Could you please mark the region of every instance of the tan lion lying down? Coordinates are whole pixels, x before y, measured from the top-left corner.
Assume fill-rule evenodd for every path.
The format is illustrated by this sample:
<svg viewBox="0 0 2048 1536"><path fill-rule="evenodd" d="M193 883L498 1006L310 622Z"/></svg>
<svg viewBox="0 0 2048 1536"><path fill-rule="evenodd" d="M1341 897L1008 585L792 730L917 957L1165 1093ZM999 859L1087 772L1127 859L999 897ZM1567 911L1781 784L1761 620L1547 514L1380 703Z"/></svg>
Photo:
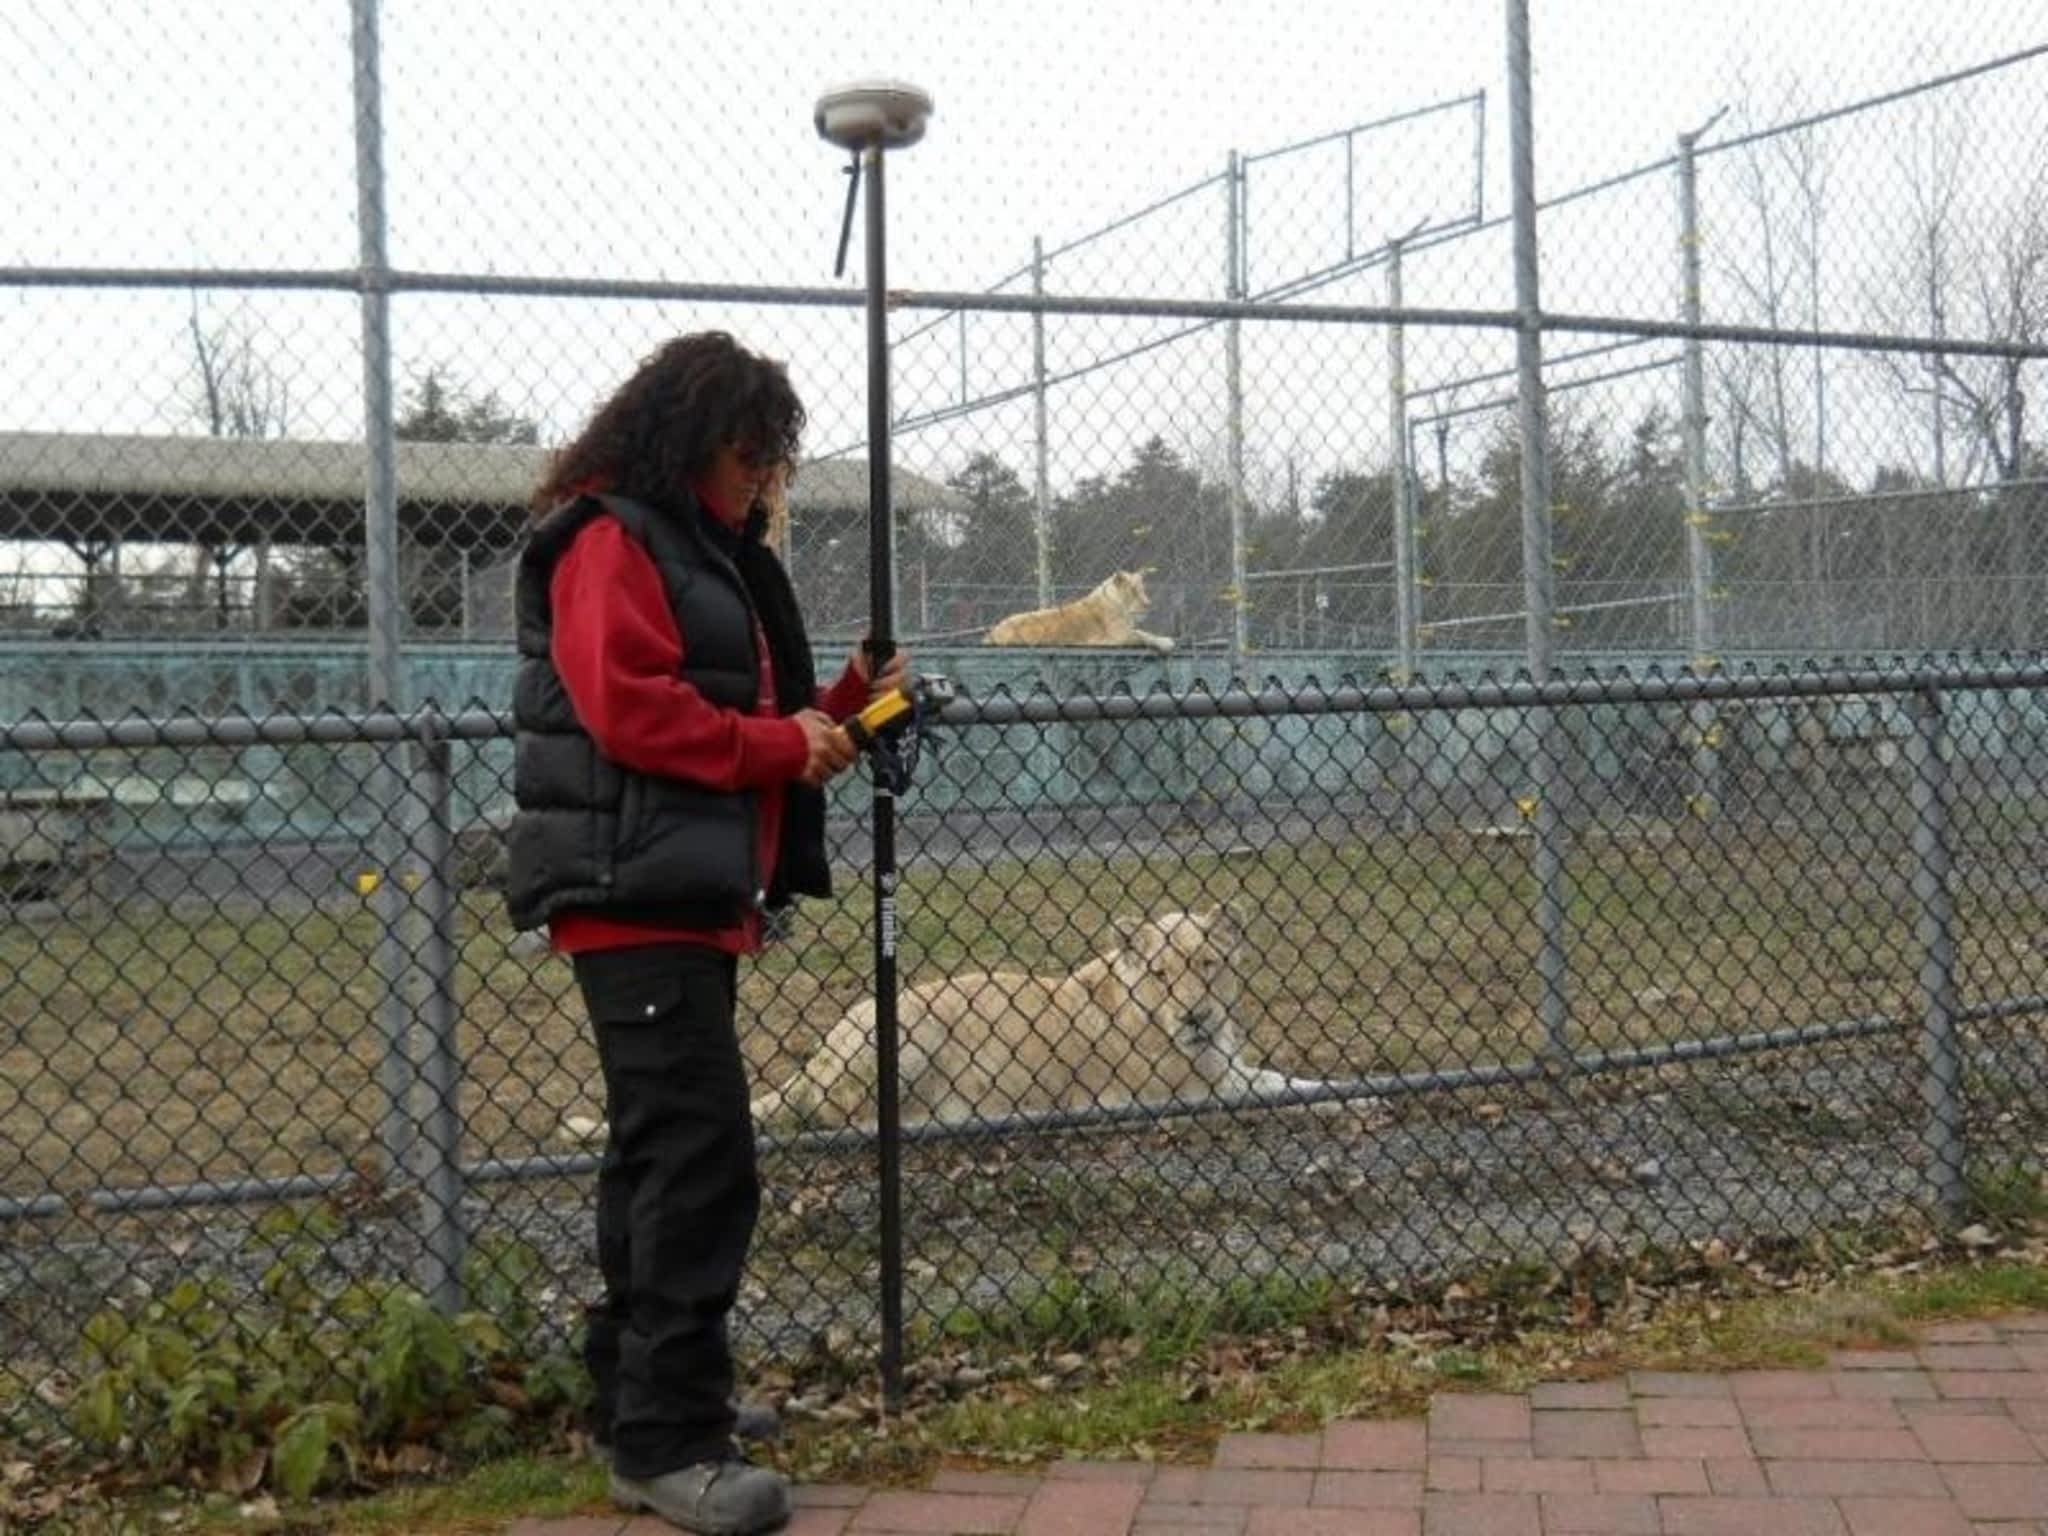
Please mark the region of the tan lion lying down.
<svg viewBox="0 0 2048 1536"><path fill-rule="evenodd" d="M1061 979L1006 972L961 974L905 990L901 1001L899 1072L904 1122L952 1122L1095 1105L1205 1101L1214 1097L1322 1086L1247 1064L1234 1012L1239 997L1235 922L1229 914L1176 912L1132 926L1121 945ZM870 999L844 1014L797 1076L752 1103L756 1121L833 1128L868 1120L875 1100L875 1005Z"/></svg>
<svg viewBox="0 0 2048 1536"><path fill-rule="evenodd" d="M1136 628L1136 620L1148 611L1150 601L1143 571L1128 571L1112 574L1084 596L1054 607L1015 614L1000 621L986 633L986 643L997 646L1049 646L1146 647L1162 653L1174 649L1173 639Z"/></svg>

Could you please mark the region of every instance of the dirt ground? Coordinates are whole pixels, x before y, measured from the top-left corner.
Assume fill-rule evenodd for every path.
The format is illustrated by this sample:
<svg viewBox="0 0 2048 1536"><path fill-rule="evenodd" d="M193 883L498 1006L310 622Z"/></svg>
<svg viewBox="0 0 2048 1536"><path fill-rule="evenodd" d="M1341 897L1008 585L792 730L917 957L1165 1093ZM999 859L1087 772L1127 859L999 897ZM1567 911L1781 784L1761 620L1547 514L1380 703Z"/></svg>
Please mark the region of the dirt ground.
<svg viewBox="0 0 2048 1536"><path fill-rule="evenodd" d="M378 922L368 903L347 898L254 915L137 904L0 927L0 1196L345 1169L373 1144L381 1111ZM1248 916L1242 1017L1258 1059L1293 1073L1328 1077L1527 1060L1543 1043L1536 892L1529 838L1452 830L1361 842L1336 826L1328 834L1254 849L1199 846L1139 856L969 862L910 871L899 896L906 980L998 964L1056 973L1094 952L1115 916L1235 901ZM1920 951L1906 828L1894 820L1797 833L1616 826L1579 838L1570 861L1567 961L1575 1043L1590 1049L1917 1012ZM602 1092L567 965L513 939L494 896L472 893L459 913L459 1042L466 1157L514 1157L586 1147L570 1124L598 1119ZM792 934L743 973L744 1046L756 1073L778 1082L868 987L871 961L866 887L846 880L836 901L806 906ZM2003 841L1958 851L1958 979L1963 1002L2048 992L2040 889Z"/></svg>

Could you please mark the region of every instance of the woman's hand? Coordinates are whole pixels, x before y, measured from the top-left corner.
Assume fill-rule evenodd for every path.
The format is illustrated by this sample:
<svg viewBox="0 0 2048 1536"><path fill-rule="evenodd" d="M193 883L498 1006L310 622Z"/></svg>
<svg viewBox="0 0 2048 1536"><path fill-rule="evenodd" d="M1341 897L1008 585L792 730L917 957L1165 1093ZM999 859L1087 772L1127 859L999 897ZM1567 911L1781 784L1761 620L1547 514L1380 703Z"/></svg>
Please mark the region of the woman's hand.
<svg viewBox="0 0 2048 1536"><path fill-rule="evenodd" d="M909 667L909 655L898 647L888 659L879 675L873 675L870 656L864 644L855 650L851 664L852 669L868 686L868 697L871 701L905 685Z"/></svg>
<svg viewBox="0 0 2048 1536"><path fill-rule="evenodd" d="M816 710L799 710L793 717L804 732L807 754L805 767L799 778L800 782L814 788L821 786L852 763L857 755L850 736L826 715Z"/></svg>

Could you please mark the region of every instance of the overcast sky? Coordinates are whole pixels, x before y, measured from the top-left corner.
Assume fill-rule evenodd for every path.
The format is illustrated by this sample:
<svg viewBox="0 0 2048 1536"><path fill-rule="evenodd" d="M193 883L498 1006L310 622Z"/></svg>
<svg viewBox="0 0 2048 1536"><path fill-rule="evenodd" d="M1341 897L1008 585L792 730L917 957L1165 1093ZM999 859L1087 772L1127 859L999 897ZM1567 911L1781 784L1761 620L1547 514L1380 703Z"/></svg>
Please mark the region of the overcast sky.
<svg viewBox="0 0 2048 1536"><path fill-rule="evenodd" d="M1506 212L1506 97L1500 0L979 0L392 0L382 10L391 258L402 269L818 285L828 282L842 194L839 157L814 136L810 108L823 85L871 72L914 79L938 101L928 141L891 162L891 285L976 289L1025 263L1034 234L1055 246L1219 172L1232 149L1248 153L1483 90L1485 212ZM347 0L9 0L0 10L8 154L0 159L7 264L342 268L357 255ZM1675 133L1730 105L1721 131L1846 102L2048 41L2044 0L1932 6L1923 0L1533 0L1540 187L1547 196L1670 154ZM438 362L562 433L662 334L719 323L786 357L814 410L816 451L860 442L864 361L857 313L407 296L393 306L400 380ZM124 294L14 288L0 293L0 428L191 432L187 293ZM1246 337L1248 431L1262 473L1290 453L1320 468L1385 456L1383 335L1269 326ZM1055 477L1112 467L1150 430L1211 454L1220 434L1220 349L1212 333L1081 380L1054 395ZM1667 171L1545 220L1545 302L1554 308L1673 316L1676 290L1672 182ZM1827 324L1867 325L1901 226L1897 157L1922 120L1916 105L1846 120L1819 137L1830 164ZM208 324L239 323L291 387L293 435L342 438L361 432L358 305L350 296L223 293L204 299ZM1475 116L1461 111L1359 139L1353 167L1355 247L1418 221L1472 211ZM1222 191L1214 186L1050 269L1054 291L1217 296L1224 275ZM1248 181L1253 286L1323 267L1343 253L1344 158L1336 147L1255 166ZM1947 94L1947 109L1969 129L1968 196L1993 210L2048 159L2048 67L2038 60ZM1505 307L1512 301L1507 239L1495 233L1411 261L1409 302ZM1028 469L1029 412L1012 406L904 438L901 461L936 474L985 447ZM1749 242L1731 156L1703 168L1711 314L1750 319L1716 261ZM970 322L964 367L969 394L1029 380L1029 323L1002 317ZM962 384L958 329L902 352L898 405L941 406ZM1416 337L1410 371L1417 385L1504 363L1505 336L1459 331ZM1050 326L1055 369L1155 337L1158 327L1080 320ZM1675 379L1626 385L1610 409L1675 398ZM1376 271L1318 294L1329 301L1381 302ZM860 282L858 239L844 284Z"/></svg>

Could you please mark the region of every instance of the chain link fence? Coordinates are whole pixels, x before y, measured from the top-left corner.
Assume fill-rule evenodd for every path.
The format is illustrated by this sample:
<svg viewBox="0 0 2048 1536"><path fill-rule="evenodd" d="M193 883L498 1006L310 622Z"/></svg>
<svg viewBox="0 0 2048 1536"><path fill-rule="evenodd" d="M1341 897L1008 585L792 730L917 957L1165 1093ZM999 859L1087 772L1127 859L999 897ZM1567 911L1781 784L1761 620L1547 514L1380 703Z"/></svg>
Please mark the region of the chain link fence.
<svg viewBox="0 0 2048 1536"><path fill-rule="evenodd" d="M279 1253L317 1232L303 1277L320 1316L348 1320L357 1281L397 1276L445 1308L509 1272L552 1336L574 1329L586 1291L601 1091L566 965L509 933L495 888L509 794L509 573L545 453L662 336L715 325L790 361L813 418L786 554L829 665L867 622L864 366L857 289L825 283L841 189L808 120L815 88L873 56L937 89L935 130L896 173L891 340L897 614L921 666L957 681L903 810L901 1266L887 1266L862 1009L871 989L865 786L838 785L830 824L842 896L806 908L743 983L771 1197L737 1324L756 1360L863 1359L894 1296L917 1348L1030 1328L1079 1304L1343 1284L1661 1244L1814 1232L1971 1203L1983 1182L2039 1172L2041 737L2041 642L2043 434L2030 412L2048 350L2048 48L2032 6L1857 6L1853 25L1759 4L1617 24L1605 7L1545 9L1530 57L1524 7L1463 0L1363 27L1338 0L1195 13L1178 6L672 8L224 3L201 16L40 1L8 9L12 205L0 314L0 881L0 1412L25 1434L77 1419L108 1310L131 1315L195 1278L264 1314L284 1307ZM1079 600L1091 645L984 645L1000 619ZM1086 595L1137 571L1148 602Z"/></svg>
<svg viewBox="0 0 2048 1536"><path fill-rule="evenodd" d="M814 81L884 45L847 12L797 27L730 5L691 18L630 6L589 36L573 9L301 5L169 19L65 0L35 0L12 15L18 226L0 276L21 301L6 313L0 676L35 698L49 640L150 641L169 668L198 642L375 649L375 687L233 699L247 708L404 702L405 656L504 640L506 569L542 456L661 335L720 324L791 360L815 419L789 550L801 591L827 633L855 635L865 619L862 363L855 291L821 285L830 268L835 165L807 129ZM1002 617L1083 595L1117 569L1147 573L1153 631L1195 651L1332 653L1396 664L1518 650L1528 608L1521 567L1509 126L1496 6L1471 0L1368 38L1341 6L1302 2L1221 17L913 11L885 47L947 82L938 133L907 166L895 245L903 299L893 332L900 609L917 639L977 640ZM1569 8L1534 39L1547 119L1531 185L1541 222L1557 646L1592 659L1687 656L1697 628L1715 653L1820 657L2038 643L2038 435L2028 414L2043 338L2042 44L2029 6L2003 3L1934 24L1908 5L1860 7L1852 30L1743 5L1710 19L1669 7L1638 28ZM967 63L1056 34L1076 44L1014 80ZM763 75L686 67L708 39L778 63ZM1188 42L1172 78L1134 71L1158 26ZM543 78L597 111L535 110L524 87ZM659 104L674 70L693 80L689 104Z"/></svg>
<svg viewBox="0 0 2048 1536"><path fill-rule="evenodd" d="M1998 668L1227 691L1051 692L953 702L932 727L902 830L902 1273L881 1272L862 793L842 780L831 824L840 898L808 907L744 979L744 1046L754 1072L770 1199L736 1328L757 1362L872 1348L882 1286L901 1287L911 1348L1018 1335L1080 1303L1398 1281L1666 1245L1816 1234L1909 1215L1962 1213L1980 1184L2038 1170L2048 1058L2039 858L2048 812L2032 765L2048 738L2048 670ZM4 739L50 785L265 764L259 798L322 805L316 825L393 818L402 855L383 868L281 824L257 840L189 822L176 848L142 857L138 827L53 796L32 819L46 860L14 871L4 948L0 1315L16 1419L63 1410L92 1372L92 1319L204 1278L262 1313L283 1246L276 1210L312 1200L330 1213L308 1280L336 1308L356 1284L395 1277L452 1306L491 1256L524 1254L542 1322L566 1337L594 1283L589 1180L602 1139L602 1095L567 964L508 933L497 893L498 846L461 808L509 795L507 722L429 710L396 716L15 724ZM1699 816L1688 740L1704 710L1715 739L1717 810ZM1534 815L1527 764L1542 741L1564 742L1554 819ZM399 803L377 802L388 753L403 756Z"/></svg>

